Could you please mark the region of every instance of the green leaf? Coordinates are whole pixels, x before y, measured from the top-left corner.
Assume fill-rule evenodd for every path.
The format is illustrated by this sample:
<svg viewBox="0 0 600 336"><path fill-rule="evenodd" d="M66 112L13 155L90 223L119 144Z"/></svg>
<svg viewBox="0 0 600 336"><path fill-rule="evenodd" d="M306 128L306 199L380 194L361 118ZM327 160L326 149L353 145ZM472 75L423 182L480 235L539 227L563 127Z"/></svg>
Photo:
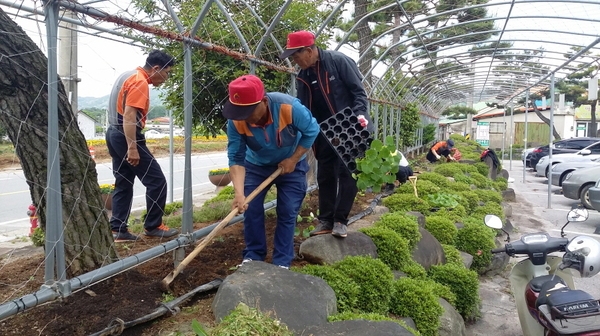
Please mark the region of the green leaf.
<svg viewBox="0 0 600 336"><path fill-rule="evenodd" d="M294 230L294 236L299 236L300 234L300 230L297 226Z"/></svg>
<svg viewBox="0 0 600 336"><path fill-rule="evenodd" d="M381 150L382 146L383 148L383 144L380 140L376 139L374 140L373 140L370 146L370 149L373 149L377 151Z"/></svg>
<svg viewBox="0 0 600 336"><path fill-rule="evenodd" d="M395 140L393 136L387 136L385 140L385 145L389 147L395 148Z"/></svg>
<svg viewBox="0 0 600 336"><path fill-rule="evenodd" d="M365 153L365 160L367 160L369 161L374 159L377 158L378 154L377 150L373 149L375 148L369 148Z"/></svg>
<svg viewBox="0 0 600 336"><path fill-rule="evenodd" d="M195 332L197 336L208 336L208 335L202 326L198 321L194 319L192 322L191 326L193 331Z"/></svg>

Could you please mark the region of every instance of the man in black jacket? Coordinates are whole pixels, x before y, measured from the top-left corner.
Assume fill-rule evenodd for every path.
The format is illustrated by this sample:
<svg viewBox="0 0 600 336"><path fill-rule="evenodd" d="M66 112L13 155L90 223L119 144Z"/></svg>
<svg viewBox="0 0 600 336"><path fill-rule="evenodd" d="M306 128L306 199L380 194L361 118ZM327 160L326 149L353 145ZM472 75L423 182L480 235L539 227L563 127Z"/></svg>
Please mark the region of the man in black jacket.
<svg viewBox="0 0 600 336"><path fill-rule="evenodd" d="M349 107L358 117L359 122L369 130L373 130L368 111L368 104L366 92L362 84L362 77L355 62L349 57L339 52L323 50L315 46L315 35L307 31L299 31L288 34L286 49L279 58L283 59L290 57L301 69L297 77L297 96L303 104L309 108L319 124L337 112ZM317 180L319 187L319 222L315 230L310 232L310 236L329 233L337 237L343 238L347 236L347 227L348 217L358 190L354 179L322 134L319 134L313 146L315 156L318 161Z"/></svg>

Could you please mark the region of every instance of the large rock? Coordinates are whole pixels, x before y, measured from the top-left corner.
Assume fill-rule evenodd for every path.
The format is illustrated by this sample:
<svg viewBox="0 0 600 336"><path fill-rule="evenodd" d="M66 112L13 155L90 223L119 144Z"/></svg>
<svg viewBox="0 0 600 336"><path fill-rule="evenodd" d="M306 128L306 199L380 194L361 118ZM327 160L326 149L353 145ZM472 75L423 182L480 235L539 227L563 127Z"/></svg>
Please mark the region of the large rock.
<svg viewBox="0 0 600 336"><path fill-rule="evenodd" d="M465 252L461 251L459 251L463 263L465 267L465 268L470 269L471 266L473 261L473 256Z"/></svg>
<svg viewBox="0 0 600 336"><path fill-rule="evenodd" d="M341 260L348 256L370 256L377 259L377 249L371 238L363 233L349 230L347 238L340 239L328 234L311 237L306 240L300 245L299 254L303 259L311 263L320 264L332 264Z"/></svg>
<svg viewBox="0 0 600 336"><path fill-rule="evenodd" d="M505 189L507 190L502 191L502 196L504 201L509 202L516 202L516 195L514 189L510 188Z"/></svg>
<svg viewBox="0 0 600 336"><path fill-rule="evenodd" d="M487 165L489 169L488 176L491 180L495 180L498 174L498 172L494 165L493 160L488 154L484 159L484 161Z"/></svg>
<svg viewBox="0 0 600 336"><path fill-rule="evenodd" d="M421 213L416 211L409 211L405 213L407 214L405 215L410 215L416 217L417 221L417 222L421 228L425 228L426 222L425 216Z"/></svg>
<svg viewBox="0 0 600 336"><path fill-rule="evenodd" d="M462 317L456 310L456 309L445 300L440 297L438 300L444 311L440 318L440 326L438 330L438 336L466 336L466 329L464 321Z"/></svg>
<svg viewBox="0 0 600 336"><path fill-rule="evenodd" d="M412 259L421 265L427 270L433 265L444 264L446 261L445 254L441 245L437 239L430 233L426 229L419 227L420 232L422 237L412 252Z"/></svg>
<svg viewBox="0 0 600 336"><path fill-rule="evenodd" d="M413 334L406 329L395 322L389 321L348 320L344 321L338 321L318 326L308 328L298 335L303 336L367 336L365 335L374 336L412 336Z"/></svg>
<svg viewBox="0 0 600 336"><path fill-rule="evenodd" d="M508 180L509 176L509 172L505 169L502 169L499 175L504 178Z"/></svg>
<svg viewBox="0 0 600 336"><path fill-rule="evenodd" d="M501 274L506 268L509 262L510 256L505 253L496 253L492 255L492 259L490 265L484 269L480 270L480 274L490 276ZM504 243L497 238L495 239L496 247L504 246Z"/></svg>
<svg viewBox="0 0 600 336"><path fill-rule="evenodd" d="M501 202L501 206L503 210L505 217L511 217L512 215L512 207L509 203L505 202Z"/></svg>
<svg viewBox="0 0 600 336"><path fill-rule="evenodd" d="M256 308L265 313L269 313L280 320L293 330L299 331L303 330L308 326L318 325L327 323L327 317L337 313L336 295L328 284L320 278L290 271L270 264L258 261L252 261L241 266L237 271L226 278L221 285L212 303L213 312L218 323L226 316L241 302L252 308Z"/></svg>

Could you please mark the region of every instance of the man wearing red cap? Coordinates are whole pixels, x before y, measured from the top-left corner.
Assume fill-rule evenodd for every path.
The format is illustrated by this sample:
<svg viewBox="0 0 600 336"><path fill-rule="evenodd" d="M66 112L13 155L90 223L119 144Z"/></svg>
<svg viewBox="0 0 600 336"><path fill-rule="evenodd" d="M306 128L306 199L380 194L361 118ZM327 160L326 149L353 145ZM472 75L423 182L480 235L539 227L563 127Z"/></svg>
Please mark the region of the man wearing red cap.
<svg viewBox="0 0 600 336"><path fill-rule="evenodd" d="M301 69L297 77L297 95L301 102L309 108L316 120L320 123L348 106L358 118L361 125L366 126L369 131L373 131L373 127L369 117L367 95L362 83L362 77L355 62L349 57L339 52L323 50L315 46L315 36L310 31L299 31L288 34L286 49L281 55L282 59L290 57ZM316 228L309 234L314 235L330 233L337 237L343 238L347 236L347 229L348 217L358 191L356 181L323 136L319 135L315 142L314 148L315 156L318 161L317 179L319 187L319 222Z"/></svg>
<svg viewBox="0 0 600 336"><path fill-rule="evenodd" d="M319 131L319 126L307 108L301 104L299 100L286 94L274 92L266 93L262 81L254 75L244 75L229 83L229 99L223 107L223 116L229 120L227 125L229 165L235 192L233 207L244 213L244 237L246 246L243 252L243 264L253 260L264 261L267 253L264 209L263 205L265 196L269 188L266 188L244 208L245 197L253 191L279 167L283 167L283 173L272 182L277 186L277 225L274 238L273 264L286 268L290 267L294 254L293 241L297 215L306 193L307 185L306 176L309 166L305 159L306 153L313 143Z"/></svg>

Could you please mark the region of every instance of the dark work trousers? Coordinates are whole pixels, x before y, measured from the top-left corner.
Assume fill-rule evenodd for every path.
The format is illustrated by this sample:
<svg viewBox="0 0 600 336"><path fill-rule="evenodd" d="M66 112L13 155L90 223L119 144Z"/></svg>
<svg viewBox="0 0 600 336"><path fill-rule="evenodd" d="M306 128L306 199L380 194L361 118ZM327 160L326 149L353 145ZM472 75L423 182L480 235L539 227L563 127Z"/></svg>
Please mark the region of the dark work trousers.
<svg viewBox="0 0 600 336"><path fill-rule="evenodd" d="M145 138L138 128L136 133L137 145L140 158L139 164L135 167L130 165L126 160L128 146L121 126L109 126L106 135L106 143L112 159L113 174L115 178L115 188L113 194L112 216L110 222L112 231L126 232L128 220L132 206L134 182L136 175L146 188L146 205L147 213L144 224L144 228L149 231L154 229L161 225L167 196L167 182L160 166L147 147Z"/></svg>
<svg viewBox="0 0 600 336"><path fill-rule="evenodd" d="M267 254L267 249L264 206L264 199L271 185L275 184L277 188L277 205L276 209L277 221L274 237L274 245L272 263L276 265L289 267L294 257L294 232L300 207L306 195L307 185L306 174L309 168L307 161L304 159L297 163L294 171L277 177L272 184L259 193L249 204L244 214L244 237L246 246L243 252L243 259L248 259L264 261ZM259 166L245 162L245 173L244 193L247 197L279 167L276 166Z"/></svg>
<svg viewBox="0 0 600 336"><path fill-rule="evenodd" d="M432 149L430 147L430 149L427 154L426 157L429 162L433 163L437 161L437 157L434 154ZM437 153L441 156L446 157L450 155L451 153L449 149L443 149L441 153Z"/></svg>
<svg viewBox="0 0 600 336"><path fill-rule="evenodd" d="M348 217L358 191L356 181L344 164L323 136L319 134L315 142L315 156L318 162L317 167L317 177L319 196L319 212L318 219L329 223L340 222L347 225Z"/></svg>
<svg viewBox="0 0 600 336"><path fill-rule="evenodd" d="M399 166L399 169L397 173L396 174L396 179L402 184L407 182L408 178L408 177L413 175L413 171L410 166L402 167L404 166Z"/></svg>

